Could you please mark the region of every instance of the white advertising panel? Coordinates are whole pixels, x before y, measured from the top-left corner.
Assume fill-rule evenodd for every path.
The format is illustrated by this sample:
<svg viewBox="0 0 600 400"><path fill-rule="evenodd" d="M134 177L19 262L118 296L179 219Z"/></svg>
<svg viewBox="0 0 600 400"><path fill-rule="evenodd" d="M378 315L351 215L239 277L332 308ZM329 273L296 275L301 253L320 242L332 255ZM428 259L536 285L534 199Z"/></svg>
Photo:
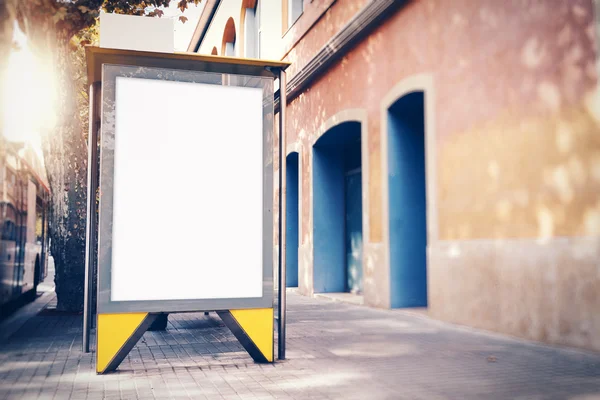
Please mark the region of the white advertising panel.
<svg viewBox="0 0 600 400"><path fill-rule="evenodd" d="M257 298L263 295L263 90L259 88L241 87L123 77L116 77L115 114L111 284L110 302L130 301Z"/></svg>

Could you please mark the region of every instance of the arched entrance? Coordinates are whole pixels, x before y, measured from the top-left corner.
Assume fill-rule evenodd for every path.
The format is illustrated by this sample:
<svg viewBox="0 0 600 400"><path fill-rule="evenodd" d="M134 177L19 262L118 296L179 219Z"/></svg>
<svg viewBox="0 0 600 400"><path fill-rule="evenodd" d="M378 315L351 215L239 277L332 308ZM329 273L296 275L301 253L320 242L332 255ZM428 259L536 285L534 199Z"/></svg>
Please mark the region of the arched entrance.
<svg viewBox="0 0 600 400"><path fill-rule="evenodd" d="M236 29L234 20L230 17L227 21L224 30L223 34L221 50L221 54L227 56L236 56L237 52L236 45Z"/></svg>
<svg viewBox="0 0 600 400"><path fill-rule="evenodd" d="M298 287L298 257L299 235L299 156L297 152L292 152L287 156L286 163L286 287Z"/></svg>
<svg viewBox="0 0 600 400"><path fill-rule="evenodd" d="M426 254L427 238L426 197L426 168L425 127L424 123L425 113L424 93L420 90L405 95L396 101L388 110L387 114L389 217L389 230L391 301L391 307L427 307L427 259Z"/></svg>
<svg viewBox="0 0 600 400"><path fill-rule="evenodd" d="M240 37L242 45L239 50L240 55L247 58L259 58L260 24L260 15L259 0L243 0L240 15Z"/></svg>
<svg viewBox="0 0 600 400"><path fill-rule="evenodd" d="M362 262L363 239L362 234L362 175L361 152L361 124L357 122L345 122L331 128L322 135L313 146L313 235L314 245L313 284L315 293L340 292L362 293L362 277L363 273Z"/></svg>

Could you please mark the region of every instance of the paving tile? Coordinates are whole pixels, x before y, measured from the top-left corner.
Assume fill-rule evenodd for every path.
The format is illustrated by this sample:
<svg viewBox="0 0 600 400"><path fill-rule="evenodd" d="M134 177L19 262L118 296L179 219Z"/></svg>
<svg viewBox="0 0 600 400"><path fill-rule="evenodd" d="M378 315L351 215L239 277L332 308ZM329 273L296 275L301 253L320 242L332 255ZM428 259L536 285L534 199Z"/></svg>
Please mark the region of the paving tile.
<svg viewBox="0 0 600 400"><path fill-rule="evenodd" d="M105 376L96 376L93 355L80 352L81 316L42 313L30 319L0 347L0 399L56 398L121 399L187 398L196 399L392 399L537 399L592 398L600 395L600 354L541 345L464 330L411 315L289 294L288 301L287 360L271 365L256 365L215 314L171 314L166 332L147 332L116 372Z"/></svg>

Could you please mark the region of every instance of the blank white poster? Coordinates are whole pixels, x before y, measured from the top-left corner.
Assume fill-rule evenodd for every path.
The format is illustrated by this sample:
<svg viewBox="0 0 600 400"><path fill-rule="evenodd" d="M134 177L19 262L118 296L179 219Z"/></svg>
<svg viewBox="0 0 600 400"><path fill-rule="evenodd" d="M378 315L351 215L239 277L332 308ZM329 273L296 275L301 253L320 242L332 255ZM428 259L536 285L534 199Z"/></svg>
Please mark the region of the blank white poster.
<svg viewBox="0 0 600 400"><path fill-rule="evenodd" d="M111 296L111 301L158 300L176 300L262 297L263 267L263 150L262 89L117 77L116 84L116 101Z"/></svg>

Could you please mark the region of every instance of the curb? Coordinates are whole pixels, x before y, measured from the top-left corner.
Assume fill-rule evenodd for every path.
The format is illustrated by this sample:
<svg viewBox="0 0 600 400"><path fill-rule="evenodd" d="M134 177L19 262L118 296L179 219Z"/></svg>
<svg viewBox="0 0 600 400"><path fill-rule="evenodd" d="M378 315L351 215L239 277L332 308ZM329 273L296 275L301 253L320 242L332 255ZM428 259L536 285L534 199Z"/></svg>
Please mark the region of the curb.
<svg viewBox="0 0 600 400"><path fill-rule="evenodd" d="M34 317L50 303L54 298L55 294L54 290L44 292L41 296L31 303L28 304L14 312L15 313L0 324L0 344L6 343L11 336L16 332L29 320Z"/></svg>

